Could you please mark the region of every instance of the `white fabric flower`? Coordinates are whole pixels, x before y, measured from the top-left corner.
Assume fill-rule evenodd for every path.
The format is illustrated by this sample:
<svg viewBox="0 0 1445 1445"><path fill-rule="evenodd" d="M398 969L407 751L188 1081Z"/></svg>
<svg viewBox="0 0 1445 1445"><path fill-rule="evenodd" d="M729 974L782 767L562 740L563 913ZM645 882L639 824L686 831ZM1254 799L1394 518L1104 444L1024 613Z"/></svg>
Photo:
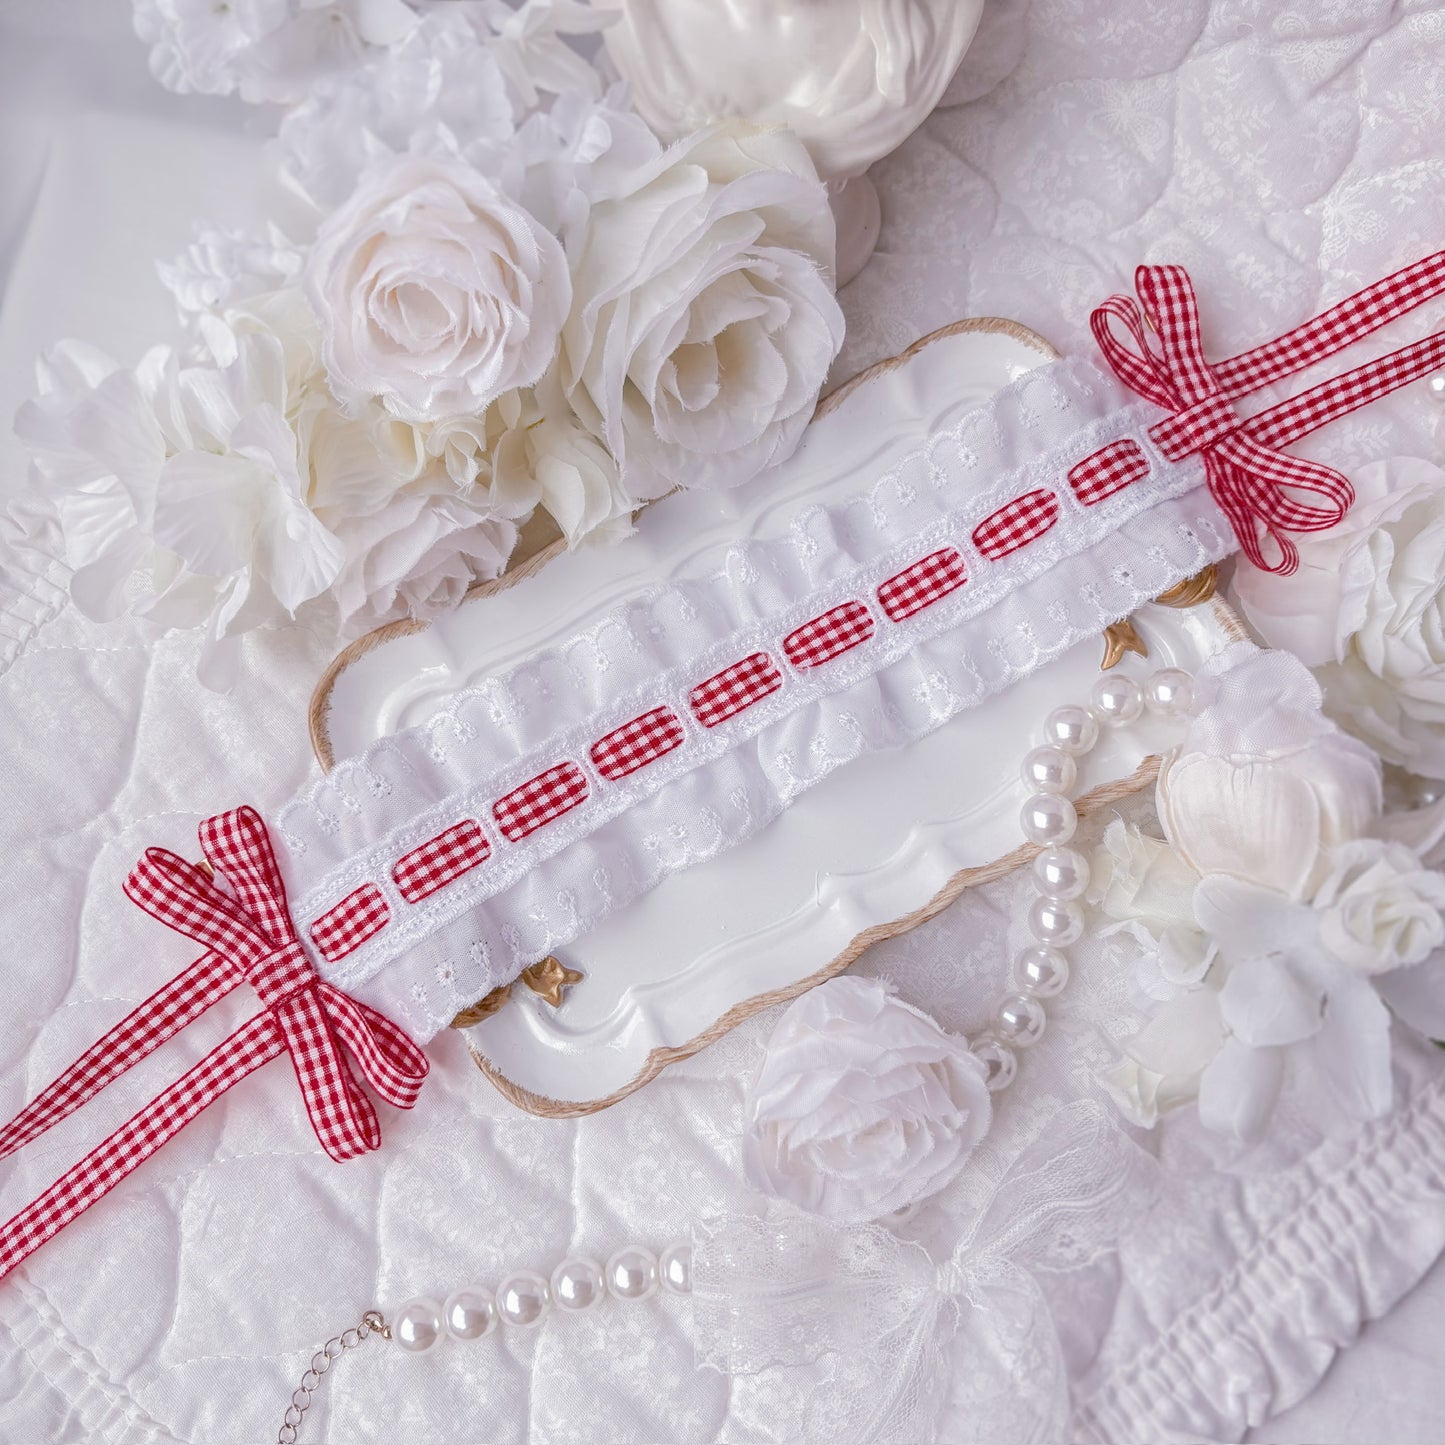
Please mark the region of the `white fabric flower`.
<svg viewBox="0 0 1445 1445"><path fill-rule="evenodd" d="M1388 1109L1392 1095L1388 1012L1365 976L1330 952L1319 937L1320 910L1282 898L1276 891L1218 875L1202 880L1195 896L1199 925L1213 939L1225 963L1218 980L1220 1018L1227 1033L1219 1053L1200 1075L1200 1120L1209 1128L1250 1142L1261 1136L1284 1082L1286 1052L1300 1076L1310 1080L1324 1113L1362 1119L1377 1117Z"/></svg>
<svg viewBox="0 0 1445 1445"><path fill-rule="evenodd" d="M429 454L418 431L373 406L352 417L339 411L324 382L315 320L298 289L260 295L212 320L221 358L214 365L183 365L166 349L156 350L131 371L80 347L62 346L41 365L41 395L20 410L16 432L32 451L34 482L62 525L76 603L91 616L112 617L129 608L166 626L203 628L200 676L210 686L229 687L240 633L305 615L336 631L352 632L402 615L426 616L455 603L472 580L500 572L516 540L515 525L492 510L485 486L459 489Z"/></svg>
<svg viewBox="0 0 1445 1445"><path fill-rule="evenodd" d="M1199 875L1221 873L1275 888L1293 900L1311 896L1323 875L1329 850L1370 830L1382 809L1379 761L1365 746L1341 733L1321 714L1319 689L1299 661L1284 653L1263 653L1230 670L1213 683L1214 697L1192 722L1178 751L1161 770L1156 794L1160 820L1174 852Z"/></svg>
<svg viewBox="0 0 1445 1445"><path fill-rule="evenodd" d="M1198 1099L1201 1075L1218 1054L1227 1036L1220 1016L1217 993L1209 987L1176 995L1155 1011L1142 1029L1128 1039L1123 1056L1101 1075L1101 1083L1130 1122L1145 1128L1153 1128L1164 1114Z"/></svg>
<svg viewBox="0 0 1445 1445"><path fill-rule="evenodd" d="M876 1219L929 1197L955 1177L990 1126L991 1104L983 1067L961 1039L946 1034L925 1014L893 997L880 981L843 976L809 991L787 1009L769 1041L765 1061L747 1096L743 1153L746 1176L755 1188L834 1221L855 1223Z"/></svg>
<svg viewBox="0 0 1445 1445"><path fill-rule="evenodd" d="M558 240L478 173L463 165L405 157L394 161L369 179L323 223L306 266L307 292L321 321L326 369L336 396L353 405L377 398L396 415L415 421L481 412L503 393L534 384L552 361L572 293L566 260Z"/></svg>
<svg viewBox="0 0 1445 1445"><path fill-rule="evenodd" d="M762 130L735 123L709 130L658 155L593 198L585 225L568 233L575 301L563 333L559 381L582 422L609 446L631 495L650 498L677 486L712 488L738 485L790 455L802 435L843 334L842 317L831 287L835 232L827 197L800 142L786 132Z"/></svg>
<svg viewBox="0 0 1445 1445"><path fill-rule="evenodd" d="M191 0L134 0L134 26L139 37L151 45L150 67L158 82L180 93L228 94L237 90L246 101L285 103L300 99L315 80L357 62L369 47L391 45L417 23L417 14L402 0Z"/></svg>
<svg viewBox="0 0 1445 1445"><path fill-rule="evenodd" d="M604 105L600 75L563 37L595 28L607 20L585 5L531 0L514 11L511 6L445 5L429 10L411 32L388 49L372 51L364 64L319 85L282 122L279 135L282 172L292 188L324 214L343 202L365 174L387 158L408 154L463 161L524 202L553 230L563 221L560 199L573 194L572 168L588 169L614 142L614 129L635 150L639 132L653 151L658 144L641 120L627 114L619 97ZM544 104L544 92L558 98Z"/></svg>
<svg viewBox="0 0 1445 1445"><path fill-rule="evenodd" d="M529 497L544 507L557 524L569 545L614 541L633 532L632 514L639 503L628 497L621 487L616 464L604 445L569 418L541 418L534 425L512 429L498 447L493 460L492 486L495 493L508 498Z"/></svg>
<svg viewBox="0 0 1445 1445"><path fill-rule="evenodd" d="M1323 910L1320 922L1321 941L1338 959L1365 974L1377 974L1420 963L1445 942L1445 924L1440 915L1445 906L1445 876L1423 866L1415 853L1400 844L1374 839L1361 839L1336 849L1327 875L1315 899L1315 908Z"/></svg>
<svg viewBox="0 0 1445 1445"><path fill-rule="evenodd" d="M287 239L273 223L257 234L202 225L196 228L195 239L174 261L160 263L156 269L184 316L216 312L251 297L298 283L304 263L304 251Z"/></svg>
<svg viewBox="0 0 1445 1445"><path fill-rule="evenodd" d="M428 452L442 460L449 476L461 489L484 488L489 509L495 515L524 520L540 505L548 513L570 546L613 541L633 531L633 513L640 503L623 492L615 463L605 446L566 414L547 416L532 391L509 392L482 415L450 418L424 428Z"/></svg>
<svg viewBox="0 0 1445 1445"><path fill-rule="evenodd" d="M1182 880L1144 845L1112 844L1100 895L1114 917L1148 919L1163 973L1174 983L1141 1031L1123 1043L1123 1059L1103 1080L1132 1119L1148 1124L1164 1110L1196 1097L1202 1123L1249 1142L1260 1136L1290 1075L1323 1117L1377 1118L1391 1103L1389 1015L1376 985L1421 962L1444 938L1445 879L1425 868L1406 844L1368 836L1383 826L1378 760L1321 716L1319 690L1300 661L1287 653L1253 653L1220 676L1200 679L1203 705L1178 753L1161 771L1156 804L1173 852L1196 880L1192 893L1193 930L1179 917Z"/></svg>
<svg viewBox="0 0 1445 1445"><path fill-rule="evenodd" d="M94 617L115 616L125 608L127 579L138 569L148 572L151 591L139 610L167 625L207 626L210 642L203 665L208 680L224 687L229 679L223 639L281 615L290 615L329 586L342 564L343 546L308 508L297 439L286 418L286 362L276 337L253 334L243 338L234 364L224 369L182 367L166 349L153 352L132 372L70 348L59 348L41 369L41 395L17 414L17 434L36 452L36 475L62 522L76 603Z"/></svg>
<svg viewBox="0 0 1445 1445"><path fill-rule="evenodd" d="M1299 537L1301 566L1287 579L1259 571L1241 560L1234 582L1235 593L1250 620L1270 644L1292 650L1319 672L1329 713L1391 762L1430 777L1445 778L1445 471L1427 461L1405 457L1361 469L1355 478L1357 500L1344 521L1331 530Z"/></svg>

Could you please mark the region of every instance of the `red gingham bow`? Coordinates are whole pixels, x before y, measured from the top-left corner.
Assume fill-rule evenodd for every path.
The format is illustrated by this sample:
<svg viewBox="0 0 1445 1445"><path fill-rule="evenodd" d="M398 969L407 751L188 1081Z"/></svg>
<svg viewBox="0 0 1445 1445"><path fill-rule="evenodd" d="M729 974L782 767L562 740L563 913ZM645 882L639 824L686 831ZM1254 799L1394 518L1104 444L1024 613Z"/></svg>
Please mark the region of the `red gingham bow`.
<svg viewBox="0 0 1445 1445"><path fill-rule="evenodd" d="M1246 420L1237 416L1232 403L1353 343L1445 289L1445 253L1437 253L1373 285L1274 341L1212 366L1204 357L1195 292L1187 272L1180 266L1141 266L1136 273L1136 289L1144 311L1129 297L1113 296L1091 314L1091 328L1106 360L1125 385L1171 414L1150 429L1150 436L1171 461L1202 453L1209 489L1231 522L1248 559L1265 570L1288 574L1298 567L1298 551L1285 533L1326 530L1341 520L1354 500L1353 486L1340 473L1322 464L1288 455L1279 449L1321 426L1439 367L1445 359L1445 336L1435 335L1321 384ZM1145 317L1157 333L1157 348L1149 344ZM1116 333L1114 323L1122 323L1127 340Z"/></svg>
<svg viewBox="0 0 1445 1445"><path fill-rule="evenodd" d="M329 1156L342 1161L379 1147L380 1129L375 1107L354 1078L341 1046L377 1093L399 1109L413 1107L429 1065L418 1047L394 1022L318 977L295 936L283 882L264 823L252 809L244 808L206 820L199 829L203 853L230 890L224 892L205 870L164 849L150 848L124 883L128 896L162 922L204 945L209 951L131 1013L0 1131L0 1157L8 1155L58 1122L245 980L256 990L263 1008L0 1230L0 1277L89 1207L229 1088L283 1051L289 1054L314 1130Z"/></svg>

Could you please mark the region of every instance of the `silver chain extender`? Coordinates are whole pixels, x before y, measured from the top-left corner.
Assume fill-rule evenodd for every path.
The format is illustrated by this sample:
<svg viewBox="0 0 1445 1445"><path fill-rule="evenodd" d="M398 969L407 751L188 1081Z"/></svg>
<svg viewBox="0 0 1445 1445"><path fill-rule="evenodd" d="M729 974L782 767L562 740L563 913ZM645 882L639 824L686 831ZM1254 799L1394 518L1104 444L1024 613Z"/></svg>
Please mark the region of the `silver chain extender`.
<svg viewBox="0 0 1445 1445"><path fill-rule="evenodd" d="M372 1309L365 1312L357 1325L328 1340L314 1355L297 1388L293 1393L277 1437L277 1445L297 1445L302 1421L326 1375L334 1363L347 1351L357 1347L373 1334L388 1342L391 1338L391 1331L380 1311Z"/></svg>

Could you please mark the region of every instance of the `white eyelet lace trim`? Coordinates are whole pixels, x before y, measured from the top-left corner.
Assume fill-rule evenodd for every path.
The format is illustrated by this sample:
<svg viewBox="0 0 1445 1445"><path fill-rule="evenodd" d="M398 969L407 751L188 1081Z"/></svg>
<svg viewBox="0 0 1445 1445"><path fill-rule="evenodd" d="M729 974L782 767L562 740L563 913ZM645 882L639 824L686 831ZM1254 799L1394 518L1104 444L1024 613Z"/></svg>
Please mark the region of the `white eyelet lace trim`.
<svg viewBox="0 0 1445 1445"><path fill-rule="evenodd" d="M399 975L378 994L430 1033L466 1004L676 871L752 835L799 794L854 756L915 741L1234 548L1233 534L1204 487L1200 461L1167 462L1144 430L1155 412L1087 363L1066 361L1032 372L902 461L859 498L802 512L786 536L731 547L712 577L658 587L507 673L461 693L427 725L380 741L292 804L278 822L303 926L366 881L380 888L392 915L387 927L342 960L317 965L338 986L353 991L385 971L413 976L402 1001ZM404 902L390 875L395 860L466 816L480 819L494 847L490 859L418 905ZM588 775L589 800L515 844L500 838L490 807L503 794L566 758ZM587 756L592 742L657 705L669 705L684 724L684 744L624 780L602 781ZM719 726L705 730L691 717L687 694L701 680L756 651L768 652L784 670L785 686ZM871 639L820 667L798 672L782 661L780 640L800 624L855 597L868 603L878 624ZM962 552L970 578L963 587L897 624L876 607L877 585L944 544ZM1039 487L1059 495L1060 520L1044 535L1001 561L983 560L972 543L973 528L1007 501ZM1146 479L1089 508L1067 488L1068 468L1104 443L1128 434L1141 444L1151 467ZM422 947L450 933L449 946Z"/></svg>

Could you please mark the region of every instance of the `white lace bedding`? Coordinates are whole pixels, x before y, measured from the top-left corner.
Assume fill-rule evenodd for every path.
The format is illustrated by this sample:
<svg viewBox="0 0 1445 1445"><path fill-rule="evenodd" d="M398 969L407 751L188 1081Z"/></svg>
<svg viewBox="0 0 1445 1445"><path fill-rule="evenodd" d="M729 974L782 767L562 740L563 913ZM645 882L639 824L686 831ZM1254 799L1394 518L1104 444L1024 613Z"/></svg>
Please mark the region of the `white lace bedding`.
<svg viewBox="0 0 1445 1445"><path fill-rule="evenodd" d="M1445 95L1435 83L1445 7L1351 0L1292 9L1235 2L1109 7L1092 0L996 0L947 104L877 174L887 219L880 253L844 296L850 325L842 376L962 314L1011 315L1073 353L1087 349L1087 312L1143 259L1183 261L1196 277L1210 348L1227 352L1286 329L1348 290L1438 246L1445 213ZM735 1145L743 1090L772 1021L762 1017L603 1115L563 1124L518 1115L477 1076L455 1035L437 1039L424 1108L390 1119L382 1153L338 1167L319 1154L286 1070L263 1070L0 1288L0 1437L9 1442L267 1441L310 1351L366 1307L637 1238L661 1245L702 1212L743 1202ZM158 639L131 622L97 630L64 608L46 538L0 523L0 709L7 746L0 805L6 1007L0 1011L0 1109L9 1112L189 957L119 895L120 878L145 843L192 849L195 818L245 800L273 810L308 780L303 708L326 647L272 634L248 642L246 681L229 700L199 692L186 639ZM1436 1053L1400 1050L1403 1106L1392 1118L1321 1144L1287 1122L1268 1152L1207 1173L1216 1147L1180 1121L1161 1137L1172 1183L1167 1205L1092 1295L1058 1301L1077 1384L1077 1438L1096 1441L1233 1440L1306 1395L1364 1320L1387 1311L1445 1248L1445 1072ZM159 92L116 0L45 6L0 0L0 252L8 277L0 321L0 413L22 399L35 351L65 333L130 354L163 323L166 303L149 265L183 245L197 211L230 220L260 168L236 110ZM775 1439L802 1378L735 1380L693 1372L685 1311L671 1302L551 1322L542 1331L413 1358L378 1349L346 1360L306 1427L315 1441L762 1441ZM979 1168L910 1227L938 1251L1051 1108L1078 1095L1129 1012L1118 968L1088 956L1006 1106ZM981 1022L1016 910L1003 883L865 960L955 1029ZM1329 1385L1260 1439L1445 1439L1419 1402L1440 1398L1441 1366L1395 1348L1362 1383L1347 1353L1332 1414ZM22 1158L0 1181L6 1213L236 1021L222 1008ZM1385 452L1437 453L1439 416L1415 389L1334 427L1304 448L1347 470ZM0 497L19 488L15 447L0 442ZM1394 334L1417 335L1439 317L1431 307ZM1440 1295L1422 1336L1439 1341Z"/></svg>

